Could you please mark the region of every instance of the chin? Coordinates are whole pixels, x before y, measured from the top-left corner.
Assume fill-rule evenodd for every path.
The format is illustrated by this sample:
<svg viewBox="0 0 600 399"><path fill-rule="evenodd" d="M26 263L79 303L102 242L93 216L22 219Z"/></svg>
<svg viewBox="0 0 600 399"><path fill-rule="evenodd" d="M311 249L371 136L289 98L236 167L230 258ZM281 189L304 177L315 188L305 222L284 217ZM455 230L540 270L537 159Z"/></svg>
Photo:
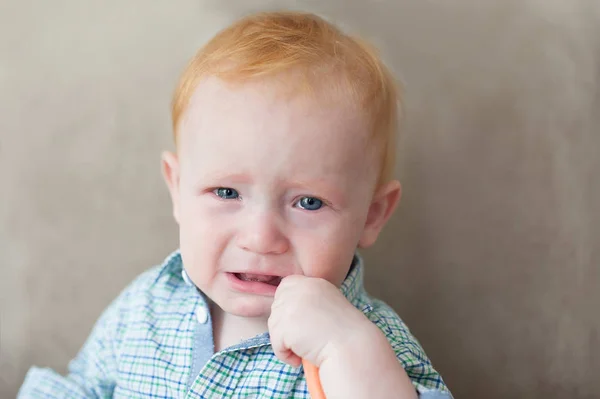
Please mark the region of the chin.
<svg viewBox="0 0 600 399"><path fill-rule="evenodd" d="M273 299L272 298L258 297L244 297L238 298L229 301L221 307L225 312L239 317L254 318L267 318L270 316Z"/></svg>

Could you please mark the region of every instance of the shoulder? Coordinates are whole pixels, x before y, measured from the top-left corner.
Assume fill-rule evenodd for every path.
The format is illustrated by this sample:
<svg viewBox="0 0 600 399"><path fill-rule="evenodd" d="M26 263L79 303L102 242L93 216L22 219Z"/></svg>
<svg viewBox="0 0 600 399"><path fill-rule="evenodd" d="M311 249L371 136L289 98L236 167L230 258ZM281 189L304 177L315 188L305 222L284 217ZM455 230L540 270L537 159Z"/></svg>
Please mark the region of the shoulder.
<svg viewBox="0 0 600 399"><path fill-rule="evenodd" d="M184 282L181 273L182 267L180 253L176 251L170 254L159 264L153 266L141 273L130 282L122 291L119 296L120 300L126 302L141 298L168 296L178 289Z"/></svg>
<svg viewBox="0 0 600 399"><path fill-rule="evenodd" d="M395 353L398 359L415 385L424 389L439 389L446 390L445 384L441 376L434 368L431 362L420 343L394 309L386 303L381 300L374 298L370 298L369 301L371 305L369 311L364 314L383 332Z"/></svg>
<svg viewBox="0 0 600 399"><path fill-rule="evenodd" d="M181 259L177 251L170 254L162 263L152 266L140 274L127 284L103 312L97 323L99 325L112 325L116 332L124 329L127 325L136 320L160 311L172 302L173 296L177 294L185 284L181 276Z"/></svg>
<svg viewBox="0 0 600 399"><path fill-rule="evenodd" d="M366 315L385 335L394 347L401 345L405 346L408 345L418 347L419 351L421 349L420 345L412 334L409 328L393 308L383 301L376 298L369 298L370 308Z"/></svg>

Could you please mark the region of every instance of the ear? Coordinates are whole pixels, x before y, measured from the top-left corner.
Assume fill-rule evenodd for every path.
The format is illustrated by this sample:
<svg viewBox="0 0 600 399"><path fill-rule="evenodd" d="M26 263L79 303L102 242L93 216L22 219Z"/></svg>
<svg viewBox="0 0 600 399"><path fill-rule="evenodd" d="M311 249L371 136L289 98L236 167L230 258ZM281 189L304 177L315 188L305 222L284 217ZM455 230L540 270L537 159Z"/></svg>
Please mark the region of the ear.
<svg viewBox="0 0 600 399"><path fill-rule="evenodd" d="M392 215L399 202L401 195L401 186L399 181L395 180L382 186L375 194L369 208L363 232L358 243L359 248L366 248L373 245L384 226Z"/></svg>
<svg viewBox="0 0 600 399"><path fill-rule="evenodd" d="M180 171L180 165L176 154L164 151L161 156L162 173L168 188L172 201L173 215L177 223L179 223L179 193Z"/></svg>

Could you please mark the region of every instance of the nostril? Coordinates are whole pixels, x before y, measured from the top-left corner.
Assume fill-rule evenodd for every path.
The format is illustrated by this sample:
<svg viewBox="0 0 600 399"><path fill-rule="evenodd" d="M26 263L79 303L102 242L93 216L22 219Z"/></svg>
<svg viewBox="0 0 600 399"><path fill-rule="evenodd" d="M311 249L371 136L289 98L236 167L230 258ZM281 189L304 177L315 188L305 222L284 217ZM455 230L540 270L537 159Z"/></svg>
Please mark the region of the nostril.
<svg viewBox="0 0 600 399"><path fill-rule="evenodd" d="M287 237L278 230L274 229L260 229L258 228L253 231L246 231L239 235L236 240L238 247L246 251L258 254L280 254L285 253L288 249L289 245Z"/></svg>

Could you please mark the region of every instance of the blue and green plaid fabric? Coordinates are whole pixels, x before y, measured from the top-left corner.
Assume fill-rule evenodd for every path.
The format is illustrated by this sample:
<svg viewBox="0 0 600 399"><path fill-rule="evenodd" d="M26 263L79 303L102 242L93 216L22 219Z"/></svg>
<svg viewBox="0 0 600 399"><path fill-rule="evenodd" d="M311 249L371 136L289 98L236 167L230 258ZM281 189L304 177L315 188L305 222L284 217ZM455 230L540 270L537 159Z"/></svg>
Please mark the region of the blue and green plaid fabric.
<svg viewBox="0 0 600 399"><path fill-rule="evenodd" d="M19 393L19 398L159 398L309 398L302 368L294 368L278 360L272 350L266 333L214 354L210 315L204 312L208 305L205 297L192 284L186 283L180 254L177 250L160 265L142 274L125 289L102 314L81 350L69 366L69 374L64 377L49 369L33 368L29 371ZM363 287L363 260L358 256L341 288L346 298L383 331L422 398L452 398L439 374L435 371L420 345L396 313L384 303L367 295Z"/></svg>

